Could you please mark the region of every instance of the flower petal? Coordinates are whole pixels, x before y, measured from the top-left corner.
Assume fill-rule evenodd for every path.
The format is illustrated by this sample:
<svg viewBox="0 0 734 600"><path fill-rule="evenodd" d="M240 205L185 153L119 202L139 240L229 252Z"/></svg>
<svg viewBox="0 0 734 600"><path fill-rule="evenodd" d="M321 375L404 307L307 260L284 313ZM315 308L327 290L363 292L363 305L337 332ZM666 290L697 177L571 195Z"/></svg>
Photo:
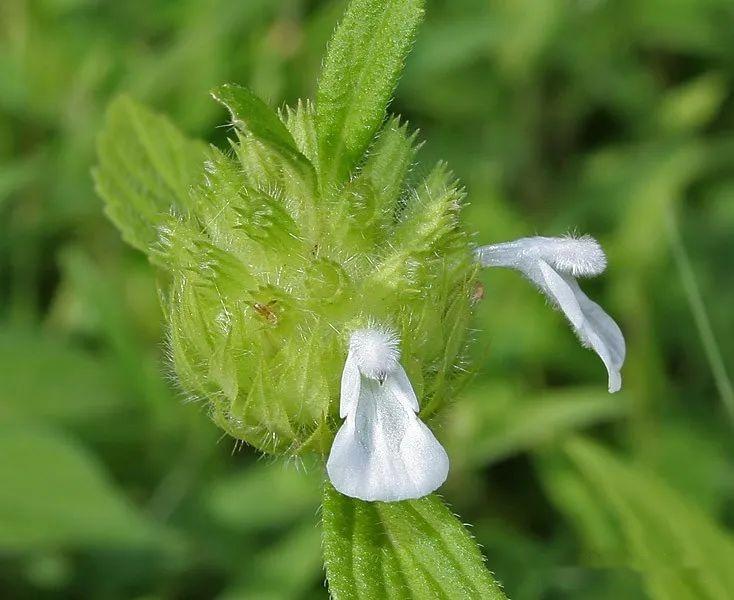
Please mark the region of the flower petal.
<svg viewBox="0 0 734 600"><path fill-rule="evenodd" d="M547 294L564 313L584 345L593 349L600 357L607 368L609 381L608 386L610 392L617 392L621 387L621 379L620 370L625 358L626 350L624 338L620 329L614 320L596 303L590 300L571 276L560 274L544 261L539 261L539 266L543 279L541 286Z"/></svg>
<svg viewBox="0 0 734 600"><path fill-rule="evenodd" d="M357 362L353 353L350 351L347 356L341 379L340 412L340 417L344 418L350 413L354 412L358 400L360 389L360 382L361 378Z"/></svg>
<svg viewBox="0 0 734 600"><path fill-rule="evenodd" d="M327 464L327 469L331 482L337 490L346 495L368 501L395 501L420 498L437 489L446 479L450 462L445 451L425 424L416 416L417 400L403 370L400 366L383 384L371 379L362 377L356 411L350 412L335 438Z"/></svg>
<svg viewBox="0 0 734 600"><path fill-rule="evenodd" d="M579 237L566 236L562 237L543 237L539 236L523 238L514 241L480 247L476 250L477 258L483 266L494 266L514 268L524 272L529 278L536 268L538 260L544 260L559 272L569 274L575 277L583 277L597 275L603 272L606 267L606 257L599 243L590 236L586 235Z"/></svg>
<svg viewBox="0 0 734 600"><path fill-rule="evenodd" d="M390 377L386 379L384 385L388 387L388 392L394 395L401 403L410 408L417 414L420 409L417 397L415 393L404 369L401 365L397 365Z"/></svg>

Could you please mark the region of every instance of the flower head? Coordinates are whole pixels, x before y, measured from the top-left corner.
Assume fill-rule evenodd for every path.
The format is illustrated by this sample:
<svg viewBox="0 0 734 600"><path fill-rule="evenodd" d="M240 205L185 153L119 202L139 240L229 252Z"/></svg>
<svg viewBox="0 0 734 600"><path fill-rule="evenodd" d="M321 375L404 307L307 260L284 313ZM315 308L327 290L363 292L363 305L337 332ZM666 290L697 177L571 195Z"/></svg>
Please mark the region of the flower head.
<svg viewBox="0 0 734 600"><path fill-rule="evenodd" d="M620 370L625 358L625 340L617 324L601 307L586 296L577 283L576 277L596 276L606 269L606 258L598 242L588 235L578 238L568 236L559 238L545 237L522 238L514 241L479 247L476 251L477 260L484 266L513 268L521 272L544 292L553 304L564 313L584 346L592 348L600 357L607 368L609 381L608 386L610 392L617 392L621 387Z"/></svg>
<svg viewBox="0 0 734 600"><path fill-rule="evenodd" d="M623 336L612 319L582 293L575 278L600 274L607 261L597 242L590 237L528 238L474 249L459 216L465 192L443 162L415 181L409 176L419 143L398 118L386 121L355 169L336 182L312 142L319 122L314 107L305 102L278 115L243 87L221 86L214 96L230 110L234 131L231 154L186 138L167 121L126 98L115 103L108 117L96 179L114 221L166 276L161 278L171 361L182 388L192 398L206 401L212 418L223 430L267 453L296 455L313 450L323 453L333 439L327 466L332 483L343 493L367 500L397 500L425 496L443 483L449 470L446 452L418 416L419 402L401 362L401 348L430 398L431 413L439 411L455 394L463 376L467 335L478 294L476 263L519 269L563 311L584 344L596 350L609 370L609 391L617 391L625 352ZM149 175L160 167L147 161L150 139L170 140L160 150L163 164L186 164L187 179L170 191L151 184L166 177ZM118 170L121 155L127 164L143 164L139 173ZM337 413L345 420L334 437L333 424ZM132 192L141 196L138 210L129 205ZM364 315L372 315L376 322L364 326ZM154 133L139 140L141 129ZM343 332L351 332L347 349ZM390 322L395 330L375 324Z"/></svg>
<svg viewBox="0 0 734 600"><path fill-rule="evenodd" d="M346 495L369 501L395 501L422 497L438 488L447 478L449 462L446 452L428 428L416 415L419 410L419 403L408 377L400 362L399 341L396 333L386 328L369 327L352 333L342 376L340 406L340 416L345 419L335 438L327 464L327 469L331 482L337 490Z"/></svg>

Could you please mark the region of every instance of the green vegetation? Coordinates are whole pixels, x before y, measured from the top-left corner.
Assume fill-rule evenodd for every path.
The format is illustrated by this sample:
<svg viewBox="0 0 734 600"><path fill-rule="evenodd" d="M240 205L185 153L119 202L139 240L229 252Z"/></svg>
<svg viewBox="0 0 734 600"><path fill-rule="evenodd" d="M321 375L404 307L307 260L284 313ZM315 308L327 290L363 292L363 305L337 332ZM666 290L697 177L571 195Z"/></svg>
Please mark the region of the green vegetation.
<svg viewBox="0 0 734 600"><path fill-rule="evenodd" d="M190 381L174 382L172 364L193 354L165 337L164 316L192 326L186 302L177 318L166 285L205 246L186 230L171 234L169 247L158 243L157 227L182 228L196 165L205 152L221 174L232 162L230 116L273 149L268 157L299 182L303 228L322 227L309 217L313 170L339 182L361 156L377 128L409 43L399 43L420 18L423 2L402 2L390 19L360 23L344 18L354 38L337 37L316 90L327 41L347 4L341 1L278 0L93 3L86 0L4 1L0 7L0 585L3 597L326 598L319 522L325 521L324 553L335 594L371 598L441 590L447 597L501 597L464 530L435 497L400 505L369 505L322 489L323 469L304 444L323 451L329 432L301 428L278 436L296 459L269 458L221 433L198 398L239 398L242 370L233 369L225 339L206 365L189 364ZM429 413L449 400L431 424L452 458L452 472L440 495L471 529L494 575L510 598L725 598L734 595L733 427L734 283L730 275L734 249L734 10L727 0L606 2L427 0L425 18L389 110L406 120L388 120L353 193L370 198L363 208L378 225L407 175L449 205L459 194L439 160L445 160L466 188L468 206L460 218L480 243L575 230L597 236L609 254L609 271L588 286L624 329L629 349L622 394L607 396L603 367L592 353L579 348L562 317L513 272L481 273L485 296L475 307L472 378L432 396ZM314 341L307 352L294 351L270 370L247 367L310 392L308 409L329 427L327 382L299 379L299 361L326 361L333 350ZM238 227L276 252L293 239L280 234L295 225L272 198L257 198L257 205L243 203ZM348 280L327 260L307 283L316 310ZM200 286L247 280L236 264L207 245L213 268ZM356 46L364 57L391 55L374 74L341 66ZM414 231L387 232L377 226L369 231L393 236L406 252L431 253ZM96 179L110 218L139 251L127 247L105 216L91 176L98 143L101 157ZM408 544L422 529L444 534L434 541L416 551ZM293 398L275 409L259 399L271 429ZM230 430L264 449L273 450L257 431ZM158 222L166 209L173 194L183 209ZM221 176L216 196L240 194ZM239 87L217 87L228 81L249 86L267 106ZM285 106L285 126L267 108ZM348 530L355 534L349 550L339 550ZM317 98L317 111L297 98ZM206 219L203 187L197 208ZM422 367L405 365L414 379Z"/></svg>

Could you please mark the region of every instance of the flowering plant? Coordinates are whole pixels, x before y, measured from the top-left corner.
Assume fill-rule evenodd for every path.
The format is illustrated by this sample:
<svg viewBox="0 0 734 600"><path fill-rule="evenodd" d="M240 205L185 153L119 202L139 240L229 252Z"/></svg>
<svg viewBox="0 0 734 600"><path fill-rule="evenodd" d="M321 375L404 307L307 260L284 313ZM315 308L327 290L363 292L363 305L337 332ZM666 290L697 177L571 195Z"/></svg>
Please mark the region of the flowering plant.
<svg viewBox="0 0 734 600"><path fill-rule="evenodd" d="M480 298L476 276L481 265L520 269L564 313L583 343L598 353L609 371L609 391L619 390L624 338L613 320L580 290L575 278L599 274L607 264L602 250L592 238L531 238L476 248L459 217L465 193L442 162L421 178L412 171L418 146L415 135L396 117L386 118L387 106L423 11L422 0L354 0L330 43L314 104L305 101L276 113L247 88L225 84L211 93L230 112L233 137L226 151L187 138L169 122L126 97L112 104L100 143L96 182L108 213L129 243L146 253L161 275L161 299L168 323L168 347L178 382L190 397L206 402L213 420L229 434L268 454L296 456L313 451L327 458L323 519L325 562L334 597L380 597L388 587L401 596L449 595L463 589L468 597L502 597L469 534L432 493L447 479L450 459L428 425L466 380L466 347L473 306ZM380 527L391 543L379 540ZM429 575L438 568L438 583Z"/></svg>

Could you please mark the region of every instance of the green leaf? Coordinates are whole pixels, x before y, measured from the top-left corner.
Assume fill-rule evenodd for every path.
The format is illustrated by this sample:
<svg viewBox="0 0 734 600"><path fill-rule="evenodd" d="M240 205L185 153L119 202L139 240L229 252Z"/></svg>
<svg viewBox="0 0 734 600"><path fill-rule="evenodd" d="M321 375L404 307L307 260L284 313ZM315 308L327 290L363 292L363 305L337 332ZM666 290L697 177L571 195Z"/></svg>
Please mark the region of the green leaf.
<svg viewBox="0 0 734 600"><path fill-rule="evenodd" d="M121 391L111 382L114 376L109 365L70 345L30 330L7 329L7 325L0 328L0 362L2 373L0 391L0 423L21 422L35 423L39 420L59 421L64 423L86 421L115 411L121 404Z"/></svg>
<svg viewBox="0 0 734 600"><path fill-rule="evenodd" d="M159 532L138 513L111 484L100 466L84 450L65 438L48 432L2 428L0 434L0 548L11 551L60 546L137 546L155 544Z"/></svg>
<svg viewBox="0 0 734 600"><path fill-rule="evenodd" d="M233 125L250 133L265 143L289 152L298 152L293 138L285 125L274 111L269 107L249 89L235 84L224 84L212 90L211 94L214 99L228 109L231 115Z"/></svg>
<svg viewBox="0 0 734 600"><path fill-rule="evenodd" d="M233 231L240 231L250 239L268 248L287 247L297 238L298 231L295 223L288 211L282 198L262 188L249 185L243 176L240 164L217 149L211 147L207 162L207 184L196 189L196 208L200 221L212 240L222 246L238 246L231 241ZM254 249L248 248L240 251L252 255ZM243 245L244 240L237 239L238 244Z"/></svg>
<svg viewBox="0 0 734 600"><path fill-rule="evenodd" d="M458 217L462 202L466 193L444 162L439 162L417 187L415 196L407 206L400 218L401 221L395 232L395 245L403 247L413 255L428 254L434 251L439 244L445 243L447 236L457 233Z"/></svg>
<svg viewBox="0 0 734 600"><path fill-rule="evenodd" d="M214 89L211 93L213 98L228 109L231 115L232 123L240 130L251 135L274 151L292 166L297 173L307 182L311 185L315 184L313 167L310 162L298 149L293 137L284 123L275 112L251 91L247 88L232 84L225 84Z"/></svg>
<svg viewBox="0 0 734 600"><path fill-rule="evenodd" d="M393 118L384 126L370 151L361 173L361 178L369 182L374 190L375 198L374 214L370 220L368 216L366 226L371 225L376 218L380 224L391 223L394 217L394 212L403 191L407 175L415 157L417 133L408 134L408 123L401 124L399 118Z"/></svg>
<svg viewBox="0 0 734 600"><path fill-rule="evenodd" d="M289 416L282 403L273 401L268 391L274 387L268 364L263 361L257 369L254 379L249 390L240 393L223 414L214 413L214 419L234 437L241 439L266 452L287 449L287 440L292 440L295 435Z"/></svg>
<svg viewBox="0 0 734 600"><path fill-rule="evenodd" d="M242 573L239 583L223 593L219 600L281 600L285 598L305 598L303 591L308 589L323 576L320 555L320 533L313 519L300 525L281 540L251 555L241 569Z"/></svg>
<svg viewBox="0 0 734 600"><path fill-rule="evenodd" d="M285 119L286 125L293 138L296 145L300 152L309 159L318 171L318 141L315 122L315 111L313 105L309 100L303 101L299 99L295 109L288 106L285 107Z"/></svg>
<svg viewBox="0 0 734 600"><path fill-rule="evenodd" d="M281 462L274 464L261 462L250 467L241 473L218 481L207 493L206 502L211 515L225 526L241 532L253 532L287 525L307 515L311 515L318 504L320 495L320 467L312 464L313 472L305 473Z"/></svg>
<svg viewBox="0 0 734 600"><path fill-rule="evenodd" d="M201 142L187 138L165 118L155 113L128 97L120 97L110 105L103 130L98 141L98 165L94 172L97 191L105 202L106 213L122 233L124 239L133 246L147 253L151 245L157 238L157 229L163 217L172 212L185 213L189 203L189 189L201 177L206 146Z"/></svg>
<svg viewBox="0 0 734 600"><path fill-rule="evenodd" d="M12 161L5 159L0 166L0 208L6 200L33 181L35 176L43 167L40 155Z"/></svg>
<svg viewBox="0 0 734 600"><path fill-rule="evenodd" d="M506 385L473 385L466 393L461 403L457 404L451 418L454 444L456 449L452 459L464 461L473 467L486 466L518 453L534 449L567 437L575 431L625 416L629 411L629 403L624 393L611 395L598 386L561 389L534 396L526 390Z"/></svg>
<svg viewBox="0 0 734 600"><path fill-rule="evenodd" d="M656 112L656 116L660 124L666 131L676 133L688 133L705 126L719 113L721 105L726 98L727 87L725 78L719 73L709 72L669 91L662 99L660 107Z"/></svg>
<svg viewBox="0 0 734 600"><path fill-rule="evenodd" d="M626 463L595 443L577 439L567 444L566 451L581 479L593 495L599 510L605 512L622 539L624 555L643 576L648 593L654 599L717 599L734 597L734 538L721 528L696 506L645 469Z"/></svg>
<svg viewBox="0 0 734 600"><path fill-rule="evenodd" d="M329 484L325 484L323 506L324 556L330 592L336 600L358 598L371 599L394 598L481 598L487 600L505 599L504 594L486 567L480 550L465 528L435 494L418 500L393 503L365 502L341 495Z"/></svg>
<svg viewBox="0 0 734 600"><path fill-rule="evenodd" d="M468 256L468 242L459 227L459 214L465 193L444 163L438 163L435 167L416 189L415 196L400 215L400 221L392 234L390 242L390 250L368 278L369 284L394 289L408 285L415 285L419 268L428 259L437 257L446 258L452 250L459 249L462 254Z"/></svg>
<svg viewBox="0 0 734 600"><path fill-rule="evenodd" d="M403 68L404 61L413 41L417 27L422 19L424 0L352 0L330 43L317 89L316 118L322 175L325 182L338 181L346 177L362 156L385 117L386 109Z"/></svg>

